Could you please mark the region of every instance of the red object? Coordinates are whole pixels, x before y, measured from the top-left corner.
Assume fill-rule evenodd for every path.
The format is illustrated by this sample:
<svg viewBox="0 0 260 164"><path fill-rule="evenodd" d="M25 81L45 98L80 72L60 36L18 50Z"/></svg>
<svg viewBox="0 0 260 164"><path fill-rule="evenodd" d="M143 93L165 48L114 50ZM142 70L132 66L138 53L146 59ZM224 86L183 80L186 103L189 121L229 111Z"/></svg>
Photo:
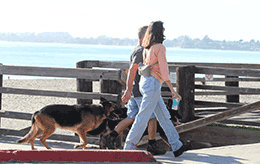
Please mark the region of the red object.
<svg viewBox="0 0 260 164"><path fill-rule="evenodd" d="M213 77L213 75L207 74L205 75L206 79L207 80L211 80Z"/></svg>
<svg viewBox="0 0 260 164"><path fill-rule="evenodd" d="M18 161L62 161L89 162L152 162L157 160L150 154L151 153L145 151L131 150L124 151L120 150L0 150L0 161L11 161L9 160Z"/></svg>

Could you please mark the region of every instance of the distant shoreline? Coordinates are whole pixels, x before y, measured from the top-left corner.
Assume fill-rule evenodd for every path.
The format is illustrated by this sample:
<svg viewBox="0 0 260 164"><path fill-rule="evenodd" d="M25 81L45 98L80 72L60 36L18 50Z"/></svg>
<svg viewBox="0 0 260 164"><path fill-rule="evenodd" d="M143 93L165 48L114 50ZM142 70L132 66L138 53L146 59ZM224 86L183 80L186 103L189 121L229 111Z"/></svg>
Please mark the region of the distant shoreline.
<svg viewBox="0 0 260 164"><path fill-rule="evenodd" d="M138 43L137 39L123 38L124 39L108 37L105 35L100 36L96 38L78 38L80 37L75 38L71 36L68 32L43 32L38 34L32 33L0 33L0 41L17 42L41 43L59 43L89 45L99 45L122 46L134 46ZM248 42L241 39L238 41L230 41L222 40L224 41L214 40L210 39L207 34L203 39L197 38L193 39L186 35L187 36L181 36L175 39L171 40L166 39L163 44L167 47L174 48L192 49L213 50L224 50L247 51L255 51L260 52L260 42L253 39Z"/></svg>

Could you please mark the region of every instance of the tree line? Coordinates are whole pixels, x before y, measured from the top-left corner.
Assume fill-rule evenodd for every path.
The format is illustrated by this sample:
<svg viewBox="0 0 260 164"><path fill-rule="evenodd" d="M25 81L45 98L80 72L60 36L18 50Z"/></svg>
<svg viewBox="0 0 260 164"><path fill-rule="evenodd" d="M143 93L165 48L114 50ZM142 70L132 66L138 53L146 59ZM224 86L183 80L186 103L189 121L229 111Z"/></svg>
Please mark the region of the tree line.
<svg viewBox="0 0 260 164"><path fill-rule="evenodd" d="M68 32L43 32L38 34L26 32L27 33L0 33L0 40L3 41L27 42L32 42L53 43L57 43L80 44L106 45L127 46L135 46L137 43L137 39L122 38L124 39L108 37L104 35L93 38L78 38L80 37L75 38L71 36ZM249 41L245 41L241 39L237 41L227 41L225 40L221 41L217 40L213 40L207 35L202 39L197 38L193 39L186 35L171 40L167 39L163 42L166 47L176 47L180 48L199 49L206 49L227 50L231 50L254 51L260 51L260 42L253 39Z"/></svg>

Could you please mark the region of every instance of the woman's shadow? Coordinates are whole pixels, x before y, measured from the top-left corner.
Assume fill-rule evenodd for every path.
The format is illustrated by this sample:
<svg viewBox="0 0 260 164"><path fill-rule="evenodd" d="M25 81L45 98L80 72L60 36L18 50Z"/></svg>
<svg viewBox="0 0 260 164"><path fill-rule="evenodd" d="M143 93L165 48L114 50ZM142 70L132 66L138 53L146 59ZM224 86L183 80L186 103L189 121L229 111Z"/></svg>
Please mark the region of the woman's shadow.
<svg viewBox="0 0 260 164"><path fill-rule="evenodd" d="M155 156L156 160L166 164L183 163L185 163L185 161L193 163L200 162L212 164L228 164L232 163L237 164L242 164L246 162L248 160L246 159L229 156L225 156L215 155L203 153L185 152L183 155L177 158L176 159L171 151L168 151L165 155L161 156Z"/></svg>

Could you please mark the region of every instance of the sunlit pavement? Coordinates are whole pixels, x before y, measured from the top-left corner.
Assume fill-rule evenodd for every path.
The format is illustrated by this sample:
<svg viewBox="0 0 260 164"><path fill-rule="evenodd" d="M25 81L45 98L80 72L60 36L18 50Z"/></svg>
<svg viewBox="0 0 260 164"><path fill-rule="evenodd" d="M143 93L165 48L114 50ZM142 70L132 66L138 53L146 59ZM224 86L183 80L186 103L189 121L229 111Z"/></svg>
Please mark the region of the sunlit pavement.
<svg viewBox="0 0 260 164"><path fill-rule="evenodd" d="M157 162L137 162L142 164L149 163L149 164L156 163L177 164L181 163L190 164L202 163L217 164L228 164L232 163L237 164L260 164L260 142L255 144L239 145L231 146L227 146L212 148L193 150L186 152L181 156L177 158L175 158L172 152L168 151L165 155L161 156L154 156ZM14 143L19 138L17 137L0 136L0 149L9 149L30 150L30 144L23 145ZM73 149L74 143L57 141L49 141L48 144L50 146L55 150L63 149ZM41 150L46 150L36 139L35 143L35 147ZM89 149L93 149L97 150L99 148L94 145L88 145ZM126 162L113 162L114 163L128 163ZM108 164L112 162L103 162ZM84 163L82 162L76 162L79 163ZM99 162L94 162L96 164ZM8 162L3 162L6 163Z"/></svg>

